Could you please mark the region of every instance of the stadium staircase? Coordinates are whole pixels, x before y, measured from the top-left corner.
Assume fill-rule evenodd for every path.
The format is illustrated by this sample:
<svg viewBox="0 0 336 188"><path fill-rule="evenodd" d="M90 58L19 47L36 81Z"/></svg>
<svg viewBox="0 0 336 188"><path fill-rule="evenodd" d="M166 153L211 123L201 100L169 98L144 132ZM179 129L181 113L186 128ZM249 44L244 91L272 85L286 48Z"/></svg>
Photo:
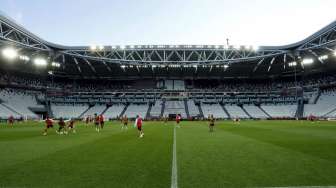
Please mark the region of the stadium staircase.
<svg viewBox="0 0 336 188"><path fill-rule="evenodd" d="M224 104L220 104L220 106L221 106L223 110L226 114L229 119L232 119L231 116L225 107Z"/></svg>
<svg viewBox="0 0 336 188"><path fill-rule="evenodd" d="M163 98L162 106L161 110L160 117L163 117L164 113L166 100L164 99Z"/></svg>
<svg viewBox="0 0 336 188"><path fill-rule="evenodd" d="M120 114L119 117L125 116L124 115L129 105L128 103L127 106L126 104L123 110Z"/></svg>
<svg viewBox="0 0 336 188"><path fill-rule="evenodd" d="M321 95L321 91L318 91L318 95L316 96L314 100L314 104L316 104Z"/></svg>
<svg viewBox="0 0 336 188"><path fill-rule="evenodd" d="M272 116L268 113L260 106L257 107L270 118L272 118Z"/></svg>
<svg viewBox="0 0 336 188"><path fill-rule="evenodd" d="M302 118L304 115L304 105L303 101L299 101L299 102L295 116L297 118Z"/></svg>
<svg viewBox="0 0 336 188"><path fill-rule="evenodd" d="M14 113L12 114L16 114L20 116L24 116L24 115L18 112L14 109L10 107L3 103L0 104L1 105L8 109L10 111Z"/></svg>
<svg viewBox="0 0 336 188"><path fill-rule="evenodd" d="M149 119L150 117L150 113L153 106L152 102L151 104L150 102L149 105L146 115L145 119Z"/></svg>
<svg viewBox="0 0 336 188"><path fill-rule="evenodd" d="M245 113L249 118L253 119L255 118L251 116L246 110L243 106L240 106L240 107Z"/></svg>
<svg viewBox="0 0 336 188"><path fill-rule="evenodd" d="M47 102L45 102L45 106L47 111L47 115L50 117L54 117L53 110L52 112L51 106L49 101Z"/></svg>
<svg viewBox="0 0 336 188"><path fill-rule="evenodd" d="M90 110L93 106L89 106L87 109L78 116L79 120L81 117L82 119L85 113L86 115L86 112Z"/></svg>
<svg viewBox="0 0 336 188"><path fill-rule="evenodd" d="M323 115L322 117L328 117L328 115L333 114L336 110L336 108L334 108L334 109Z"/></svg>
<svg viewBox="0 0 336 188"><path fill-rule="evenodd" d="M102 115L104 115L107 110L111 107L112 107L112 105L110 106L106 106L106 107L101 114Z"/></svg>
<svg viewBox="0 0 336 188"><path fill-rule="evenodd" d="M204 114L202 108L201 109L201 104L200 103L198 104L197 105L199 112L200 116L203 118L204 118Z"/></svg>
<svg viewBox="0 0 336 188"><path fill-rule="evenodd" d="M187 99L184 99L184 101L185 111L188 119L190 119L190 115L188 106Z"/></svg>

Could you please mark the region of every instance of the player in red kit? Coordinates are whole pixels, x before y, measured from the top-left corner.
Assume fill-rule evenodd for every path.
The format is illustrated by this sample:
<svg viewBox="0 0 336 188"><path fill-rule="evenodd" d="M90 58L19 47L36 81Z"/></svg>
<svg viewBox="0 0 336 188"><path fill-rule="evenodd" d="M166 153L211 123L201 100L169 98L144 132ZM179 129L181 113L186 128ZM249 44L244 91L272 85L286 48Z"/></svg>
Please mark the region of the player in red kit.
<svg viewBox="0 0 336 188"><path fill-rule="evenodd" d="M58 131L55 131L59 134L66 134L66 129L65 131L66 126L65 122L62 117L61 119L60 117L60 119L58 123L59 127Z"/></svg>
<svg viewBox="0 0 336 188"><path fill-rule="evenodd" d="M75 120L73 119L71 119L68 125L68 131L72 131L72 133L76 133L75 126Z"/></svg>
<svg viewBox="0 0 336 188"><path fill-rule="evenodd" d="M13 126L14 124L14 117L11 115L8 119L8 121L9 125Z"/></svg>
<svg viewBox="0 0 336 188"><path fill-rule="evenodd" d="M177 114L176 117L176 124L179 129L180 127L181 115L179 114Z"/></svg>
<svg viewBox="0 0 336 188"><path fill-rule="evenodd" d="M100 116L99 116L96 114L94 114L94 121L95 127L97 132L100 132Z"/></svg>
<svg viewBox="0 0 336 188"><path fill-rule="evenodd" d="M138 114L135 122L135 126L136 125L139 132L139 136L141 139L144 135L143 128L142 130L143 120L142 119Z"/></svg>
<svg viewBox="0 0 336 188"><path fill-rule="evenodd" d="M87 127L90 121L90 117L88 115L85 120L86 124Z"/></svg>
<svg viewBox="0 0 336 188"><path fill-rule="evenodd" d="M49 128L53 128L53 120L52 119L47 117L45 121L46 126L44 130L43 135L46 136L47 135L47 131Z"/></svg>
<svg viewBox="0 0 336 188"><path fill-rule="evenodd" d="M105 119L103 115L100 115L99 118L100 128L103 129L104 127L104 125Z"/></svg>

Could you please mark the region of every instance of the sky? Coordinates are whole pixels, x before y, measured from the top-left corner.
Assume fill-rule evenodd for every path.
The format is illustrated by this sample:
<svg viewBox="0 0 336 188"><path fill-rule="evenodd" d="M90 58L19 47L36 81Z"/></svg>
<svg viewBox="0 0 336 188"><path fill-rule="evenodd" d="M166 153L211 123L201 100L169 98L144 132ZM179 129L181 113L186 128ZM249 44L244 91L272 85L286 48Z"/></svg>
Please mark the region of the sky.
<svg viewBox="0 0 336 188"><path fill-rule="evenodd" d="M0 0L0 11L10 17L36 35L52 43L72 46L85 45L184 45L220 45L225 44L228 37L230 45L242 45L269 46L284 45L300 41L314 33L330 23L336 20L336 0Z"/></svg>

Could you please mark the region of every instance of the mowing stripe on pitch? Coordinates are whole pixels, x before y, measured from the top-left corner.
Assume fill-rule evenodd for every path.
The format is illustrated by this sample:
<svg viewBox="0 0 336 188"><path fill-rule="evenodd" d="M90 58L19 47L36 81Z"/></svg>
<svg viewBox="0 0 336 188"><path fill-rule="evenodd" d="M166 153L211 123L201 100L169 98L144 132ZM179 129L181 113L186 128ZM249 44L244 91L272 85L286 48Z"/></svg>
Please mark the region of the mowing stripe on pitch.
<svg viewBox="0 0 336 188"><path fill-rule="evenodd" d="M288 186L286 187L261 187L264 188L336 188L336 186Z"/></svg>
<svg viewBox="0 0 336 188"><path fill-rule="evenodd" d="M171 188L176 188L178 187L177 174L177 165L176 148L176 126L174 127L173 144L173 151L172 162L172 166L171 183Z"/></svg>

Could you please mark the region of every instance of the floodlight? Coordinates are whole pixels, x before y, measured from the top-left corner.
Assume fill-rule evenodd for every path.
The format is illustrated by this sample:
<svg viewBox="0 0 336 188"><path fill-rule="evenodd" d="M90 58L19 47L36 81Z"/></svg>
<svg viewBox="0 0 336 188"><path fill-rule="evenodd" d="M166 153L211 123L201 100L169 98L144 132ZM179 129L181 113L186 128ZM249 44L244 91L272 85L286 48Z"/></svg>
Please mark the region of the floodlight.
<svg viewBox="0 0 336 188"><path fill-rule="evenodd" d="M307 59L303 59L302 63L304 64L302 65L309 65L313 63L314 61L314 60L309 58Z"/></svg>
<svg viewBox="0 0 336 188"><path fill-rule="evenodd" d="M293 67L298 65L297 64L295 61L293 62L288 63L289 67Z"/></svg>
<svg viewBox="0 0 336 188"><path fill-rule="evenodd" d="M6 56L6 58L11 60L15 59L18 55L17 51L15 49L11 48L5 48L7 49L3 49L2 53L5 58Z"/></svg>
<svg viewBox="0 0 336 188"><path fill-rule="evenodd" d="M56 62L52 62L51 66L52 65L54 67L60 68L58 67L60 67L60 63Z"/></svg>
<svg viewBox="0 0 336 188"><path fill-rule="evenodd" d="M93 51L97 50L97 46L96 45L92 45L91 44L90 49Z"/></svg>
<svg viewBox="0 0 336 188"><path fill-rule="evenodd" d="M253 45L252 48L254 51L258 51L260 47L255 45Z"/></svg>
<svg viewBox="0 0 336 188"><path fill-rule="evenodd" d="M20 58L18 59L25 61L29 61L31 59L27 56L22 55L18 57Z"/></svg>
<svg viewBox="0 0 336 188"><path fill-rule="evenodd" d="M224 69L226 69L230 66L226 64L222 67L224 67Z"/></svg>
<svg viewBox="0 0 336 188"><path fill-rule="evenodd" d="M35 59L34 60L34 64L37 66L46 66L47 65L47 61L45 59L41 58L37 58Z"/></svg>
<svg viewBox="0 0 336 188"><path fill-rule="evenodd" d="M323 55L318 58L320 61L327 60L329 58L328 55Z"/></svg>

